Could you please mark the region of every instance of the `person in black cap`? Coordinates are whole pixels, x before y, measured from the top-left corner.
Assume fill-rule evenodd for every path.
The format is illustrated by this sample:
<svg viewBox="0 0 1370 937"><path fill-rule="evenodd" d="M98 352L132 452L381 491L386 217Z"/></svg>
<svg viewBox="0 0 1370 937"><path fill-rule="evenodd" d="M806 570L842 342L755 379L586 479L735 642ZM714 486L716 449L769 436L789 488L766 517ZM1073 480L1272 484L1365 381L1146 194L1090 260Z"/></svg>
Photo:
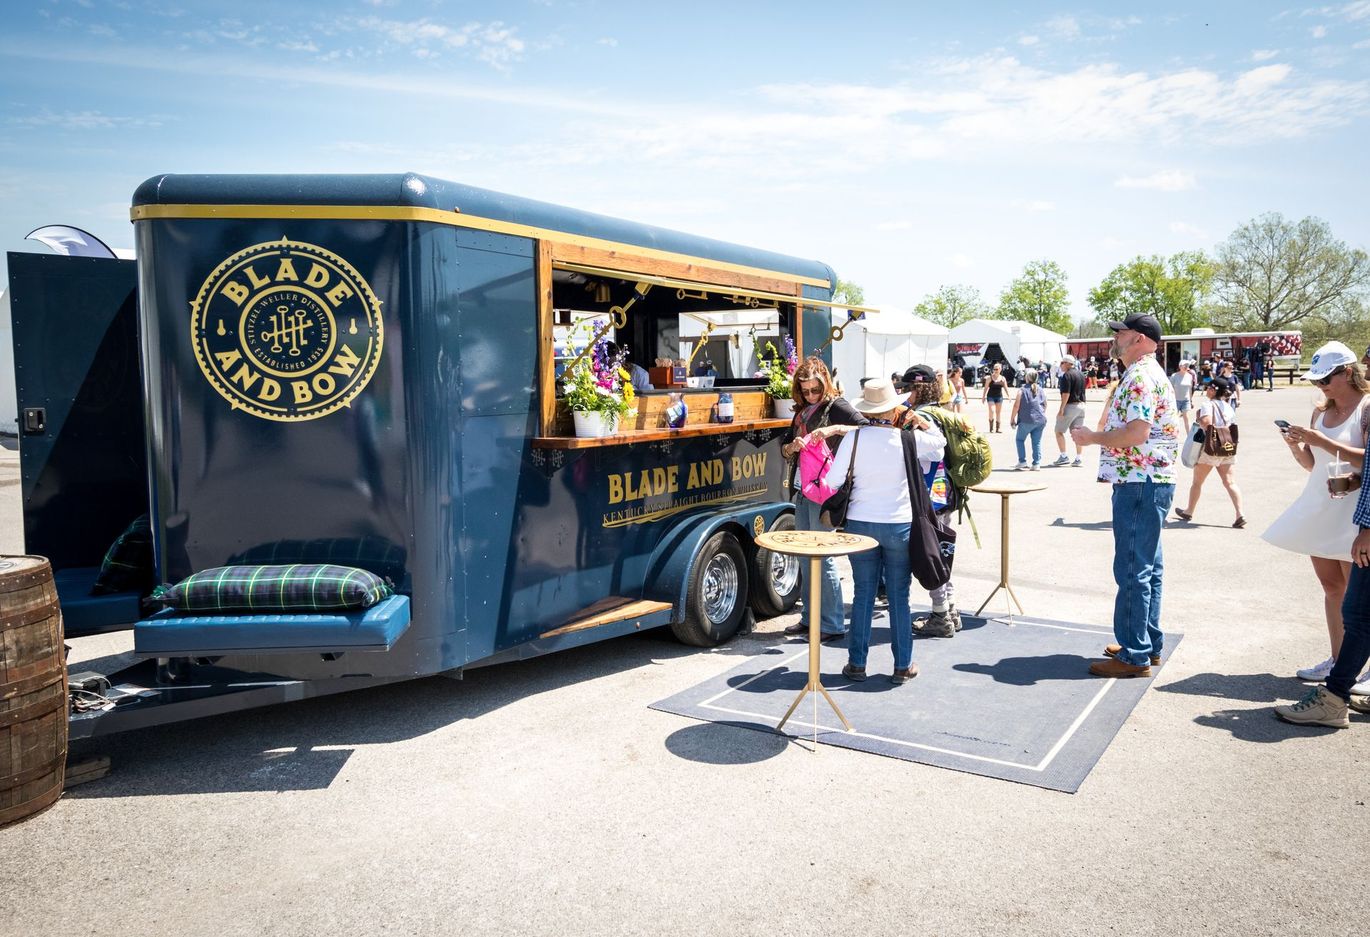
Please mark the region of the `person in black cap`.
<svg viewBox="0 0 1370 937"><path fill-rule="evenodd" d="M1091 663L1089 673L1103 677L1150 677L1151 665L1160 663L1164 635L1160 627L1163 562L1160 531L1173 502L1182 425L1170 382L1155 355L1162 333L1155 317L1143 314L1108 323L1126 370L1107 402L1105 429L1095 431L1078 424L1070 429L1077 444L1102 446L1098 480L1112 484L1112 528L1115 546L1113 570L1118 590L1114 611L1115 643L1104 648L1105 660Z"/></svg>
<svg viewBox="0 0 1370 937"><path fill-rule="evenodd" d="M1175 514L1185 522L1192 520L1205 480L1215 468L1235 508L1236 518L1232 526L1239 529L1245 526L1240 490L1235 481L1235 454L1218 456L1202 452L1194 468L1186 509L1175 508ZM1236 426L1236 410L1229 402L1233 389L1233 380L1224 376L1214 377L1206 389L1207 400L1197 408L1196 420L1205 431L1211 426Z"/></svg>

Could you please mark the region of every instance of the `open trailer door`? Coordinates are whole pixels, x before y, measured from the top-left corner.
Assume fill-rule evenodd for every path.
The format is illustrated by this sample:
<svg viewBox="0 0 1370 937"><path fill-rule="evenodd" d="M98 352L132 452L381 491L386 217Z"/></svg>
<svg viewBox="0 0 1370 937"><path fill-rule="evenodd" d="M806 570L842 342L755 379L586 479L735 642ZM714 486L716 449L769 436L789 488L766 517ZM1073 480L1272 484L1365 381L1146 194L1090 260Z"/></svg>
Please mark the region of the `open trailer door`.
<svg viewBox="0 0 1370 937"><path fill-rule="evenodd" d="M50 559L59 589L66 635L73 636L127 628L140 616L137 590L94 596L90 594L105 554L129 524L149 511L137 317L136 264L130 260L17 253L8 254L19 429L25 550Z"/></svg>

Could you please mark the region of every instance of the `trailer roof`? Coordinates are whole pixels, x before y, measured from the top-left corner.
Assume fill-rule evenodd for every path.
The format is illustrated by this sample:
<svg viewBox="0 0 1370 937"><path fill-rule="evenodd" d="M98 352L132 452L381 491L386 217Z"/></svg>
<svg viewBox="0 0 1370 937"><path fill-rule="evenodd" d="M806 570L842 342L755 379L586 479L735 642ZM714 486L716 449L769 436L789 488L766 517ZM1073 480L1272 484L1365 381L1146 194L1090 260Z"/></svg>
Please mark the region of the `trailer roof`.
<svg viewBox="0 0 1370 937"><path fill-rule="evenodd" d="M391 218L444 223L536 238L568 235L602 242L605 247L626 246L779 274L809 286L829 289L837 283L836 273L827 264L483 189L412 173L395 174L215 175L164 174L147 179L134 193L131 214L134 221L165 217L282 217Z"/></svg>

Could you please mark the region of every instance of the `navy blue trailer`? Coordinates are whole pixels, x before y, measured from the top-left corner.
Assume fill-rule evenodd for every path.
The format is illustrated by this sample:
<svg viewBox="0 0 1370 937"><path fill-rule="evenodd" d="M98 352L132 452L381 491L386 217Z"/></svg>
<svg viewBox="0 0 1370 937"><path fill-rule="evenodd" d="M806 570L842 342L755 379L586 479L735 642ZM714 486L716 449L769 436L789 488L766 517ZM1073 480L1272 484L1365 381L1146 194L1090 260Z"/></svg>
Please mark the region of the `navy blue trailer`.
<svg viewBox="0 0 1370 937"><path fill-rule="evenodd" d="M109 711L73 716L72 734L87 735L526 657L665 624L690 644L711 645L731 638L753 610L772 615L791 606L799 593L795 564L755 548L754 534L792 521L778 438L788 423L772 414L759 382L743 373L688 391L692 422L680 431L664 427L667 387L641 395L637 423L608 438L577 439L556 389L557 327L571 311L611 317L640 360L677 356L682 317L726 310L774 310L778 332L811 349L826 341L834 273L824 265L417 176L168 176L150 178L135 194L132 211L137 241L137 343L110 350L142 377L137 431L145 434L146 489L160 582L230 563L346 561L391 578L398 595L362 616L144 616L132 624L140 669L114 678L143 689ZM50 456L59 425L25 436L25 473L33 451ZM735 423L710 422L714 401L724 388L737 400ZM128 618L126 605L91 611L94 631ZM140 498L125 497L129 518L144 508ZM29 529L29 547L41 546L41 531ZM16 336L24 305L16 291Z"/></svg>

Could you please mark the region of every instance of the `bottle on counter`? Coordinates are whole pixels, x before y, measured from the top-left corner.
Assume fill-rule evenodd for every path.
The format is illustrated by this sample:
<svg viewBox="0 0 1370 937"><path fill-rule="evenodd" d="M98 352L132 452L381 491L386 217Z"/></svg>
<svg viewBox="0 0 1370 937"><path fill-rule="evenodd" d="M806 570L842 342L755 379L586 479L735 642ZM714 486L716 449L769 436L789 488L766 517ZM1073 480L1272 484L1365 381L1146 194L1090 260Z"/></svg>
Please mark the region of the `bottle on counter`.
<svg viewBox="0 0 1370 937"><path fill-rule="evenodd" d="M688 408L681 393L670 393L669 398L669 404L666 410L666 416L669 428L676 429L684 427L688 413Z"/></svg>
<svg viewBox="0 0 1370 937"><path fill-rule="evenodd" d="M716 420L720 423L732 423L734 419L734 403L731 393L724 391L719 394L716 409Z"/></svg>

